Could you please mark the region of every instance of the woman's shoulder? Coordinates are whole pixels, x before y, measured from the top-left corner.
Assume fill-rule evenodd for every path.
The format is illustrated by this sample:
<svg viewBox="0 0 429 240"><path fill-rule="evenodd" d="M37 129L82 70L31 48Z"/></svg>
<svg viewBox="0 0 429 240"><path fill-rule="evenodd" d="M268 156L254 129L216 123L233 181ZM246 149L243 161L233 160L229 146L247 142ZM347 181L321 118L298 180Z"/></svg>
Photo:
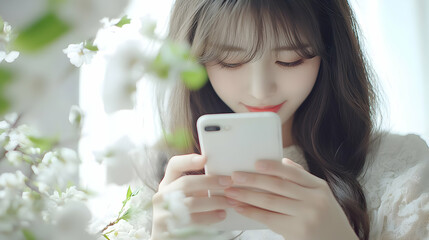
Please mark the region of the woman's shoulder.
<svg viewBox="0 0 429 240"><path fill-rule="evenodd" d="M381 133L374 134L372 138L371 143L367 157L367 171L389 172L390 171L397 172L398 174L417 164L429 164L429 148L424 139L415 134L402 135L385 132L379 132Z"/></svg>
<svg viewBox="0 0 429 240"><path fill-rule="evenodd" d="M391 181L398 178L405 179L413 176L415 177L429 175L429 148L426 142L419 136L414 134L402 135L385 132L381 132L373 135L366 161L366 165L360 177L360 181L363 186L369 188L380 187L385 190L384 185L393 182Z"/></svg>
<svg viewBox="0 0 429 240"><path fill-rule="evenodd" d="M427 143L420 137L414 134L404 135L393 134L384 132L374 136L370 150L367 159L367 166L360 180L367 199L368 211L370 215L371 225L371 239L423 239L428 236L427 221L429 217L429 149Z"/></svg>

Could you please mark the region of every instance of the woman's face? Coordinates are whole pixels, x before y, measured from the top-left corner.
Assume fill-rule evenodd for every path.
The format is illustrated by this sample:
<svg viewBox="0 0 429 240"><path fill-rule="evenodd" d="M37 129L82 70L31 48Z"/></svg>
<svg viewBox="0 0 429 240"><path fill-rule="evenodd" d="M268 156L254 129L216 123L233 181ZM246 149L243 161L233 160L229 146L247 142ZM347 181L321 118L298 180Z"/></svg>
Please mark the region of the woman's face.
<svg viewBox="0 0 429 240"><path fill-rule="evenodd" d="M277 48L265 51L261 58L252 61L247 63L241 64L239 59L227 59L222 62L210 62L206 64L207 72L211 83L216 93L233 111L238 113L245 112L270 111L276 112L280 117L283 124L292 119L295 112L307 97L311 91L315 83L318 74L320 63L320 57L318 56L308 59L302 58L292 49L281 46ZM246 51L243 49L237 48L233 46L221 46L230 51Z"/></svg>

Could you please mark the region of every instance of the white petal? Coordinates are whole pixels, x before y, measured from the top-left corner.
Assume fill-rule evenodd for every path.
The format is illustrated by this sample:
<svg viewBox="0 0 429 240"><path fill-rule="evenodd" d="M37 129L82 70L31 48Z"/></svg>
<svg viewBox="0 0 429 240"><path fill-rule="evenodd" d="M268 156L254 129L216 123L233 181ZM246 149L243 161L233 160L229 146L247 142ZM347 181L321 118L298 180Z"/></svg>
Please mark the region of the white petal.
<svg viewBox="0 0 429 240"><path fill-rule="evenodd" d="M6 53L2 51L0 51L0 64L3 60L4 58L5 60L6 54Z"/></svg>
<svg viewBox="0 0 429 240"><path fill-rule="evenodd" d="M6 22L4 22L4 26L3 30L6 35L10 34L11 33L11 29L12 29L10 25Z"/></svg>
<svg viewBox="0 0 429 240"><path fill-rule="evenodd" d="M5 61L9 63L13 62L19 55L19 52L15 51L12 51L5 57Z"/></svg>
<svg viewBox="0 0 429 240"><path fill-rule="evenodd" d="M7 122L12 123L13 123L17 120L18 116L19 115L15 112L11 113L10 113L4 116L5 120L7 120Z"/></svg>
<svg viewBox="0 0 429 240"><path fill-rule="evenodd" d="M81 57L72 57L71 59L70 57L70 62L77 67L81 67L83 63L83 58Z"/></svg>
<svg viewBox="0 0 429 240"><path fill-rule="evenodd" d="M73 105L70 110L69 115L69 122L73 125L77 127L81 127L83 115L83 111L82 110L79 106Z"/></svg>

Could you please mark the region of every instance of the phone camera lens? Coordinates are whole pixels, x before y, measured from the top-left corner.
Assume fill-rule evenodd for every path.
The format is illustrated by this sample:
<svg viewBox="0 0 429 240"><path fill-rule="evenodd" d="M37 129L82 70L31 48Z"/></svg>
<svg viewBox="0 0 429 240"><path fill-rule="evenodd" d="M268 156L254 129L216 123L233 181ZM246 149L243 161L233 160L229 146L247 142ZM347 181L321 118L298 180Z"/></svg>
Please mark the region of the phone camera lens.
<svg viewBox="0 0 429 240"><path fill-rule="evenodd" d="M205 129L205 131L210 132L216 131L220 131L220 126L207 126L203 129Z"/></svg>

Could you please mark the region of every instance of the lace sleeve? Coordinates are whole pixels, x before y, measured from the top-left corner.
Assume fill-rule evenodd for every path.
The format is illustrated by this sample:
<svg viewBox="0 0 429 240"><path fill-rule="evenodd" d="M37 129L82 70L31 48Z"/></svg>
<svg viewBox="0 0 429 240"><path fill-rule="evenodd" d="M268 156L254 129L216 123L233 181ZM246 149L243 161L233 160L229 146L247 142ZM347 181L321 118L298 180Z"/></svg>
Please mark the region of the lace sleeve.
<svg viewBox="0 0 429 240"><path fill-rule="evenodd" d="M375 160L370 174L374 176L366 183L374 186L367 186L366 189L373 192L368 192L368 202L371 220L371 235L370 239L396 240L401 239L429 239L429 149L426 143L419 137L415 135L400 136L396 135L392 135L386 137L380 148Z"/></svg>

